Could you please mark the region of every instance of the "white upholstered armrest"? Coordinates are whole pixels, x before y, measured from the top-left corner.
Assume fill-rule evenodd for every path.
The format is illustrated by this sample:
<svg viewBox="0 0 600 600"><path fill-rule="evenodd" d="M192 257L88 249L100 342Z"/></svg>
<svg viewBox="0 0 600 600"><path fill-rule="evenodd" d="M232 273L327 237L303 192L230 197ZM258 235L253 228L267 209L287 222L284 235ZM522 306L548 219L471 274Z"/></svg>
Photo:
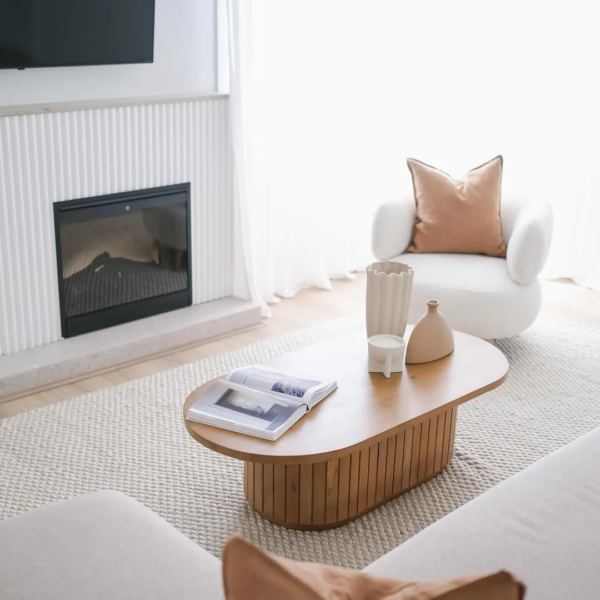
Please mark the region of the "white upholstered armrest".
<svg viewBox="0 0 600 600"><path fill-rule="evenodd" d="M416 216L415 200L411 195L405 197L400 200L387 202L381 205L375 212L372 229L372 251L377 260L387 260L404 252L410 243Z"/></svg>
<svg viewBox="0 0 600 600"><path fill-rule="evenodd" d="M507 250L507 264L510 275L515 282L521 284L528 284L535 281L545 265L550 246L553 226L553 218L551 206L546 202L530 202L522 205L509 240Z"/></svg>

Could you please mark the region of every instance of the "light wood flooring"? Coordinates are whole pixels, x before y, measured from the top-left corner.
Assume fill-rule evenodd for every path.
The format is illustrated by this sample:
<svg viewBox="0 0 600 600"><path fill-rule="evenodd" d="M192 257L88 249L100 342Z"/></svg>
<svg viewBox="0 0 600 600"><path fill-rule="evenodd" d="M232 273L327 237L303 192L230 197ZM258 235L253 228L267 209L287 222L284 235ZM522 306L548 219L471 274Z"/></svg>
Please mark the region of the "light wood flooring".
<svg viewBox="0 0 600 600"><path fill-rule="evenodd" d="M202 359L209 356L236 349L265 338L318 324L327 320L364 310L366 276L361 272L354 281L338 280L333 282L333 289L329 291L314 289L303 290L294 297L282 300L279 304L272 306L273 317L264 320L264 326L172 353L63 385L59 385L49 390L34 393L0 404L0 418L4 418L36 408L58 402L184 364ZM543 313L589 327L600 329L600 294L565 281L544 282L544 294Z"/></svg>

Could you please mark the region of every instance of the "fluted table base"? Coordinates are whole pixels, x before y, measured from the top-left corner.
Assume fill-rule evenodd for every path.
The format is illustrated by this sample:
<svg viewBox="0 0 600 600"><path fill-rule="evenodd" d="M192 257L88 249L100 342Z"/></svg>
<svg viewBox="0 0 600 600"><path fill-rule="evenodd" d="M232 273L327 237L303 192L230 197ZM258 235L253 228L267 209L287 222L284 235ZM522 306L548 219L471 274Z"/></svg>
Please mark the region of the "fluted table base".
<svg viewBox="0 0 600 600"><path fill-rule="evenodd" d="M437 475L449 464L453 454L457 407L441 409L425 419L405 426L392 435L377 442L353 448L346 453L340 451L338 457L324 462L300 464L244 462L244 492L249 503L265 518L279 525L292 529L319 530L337 527L357 518Z"/></svg>

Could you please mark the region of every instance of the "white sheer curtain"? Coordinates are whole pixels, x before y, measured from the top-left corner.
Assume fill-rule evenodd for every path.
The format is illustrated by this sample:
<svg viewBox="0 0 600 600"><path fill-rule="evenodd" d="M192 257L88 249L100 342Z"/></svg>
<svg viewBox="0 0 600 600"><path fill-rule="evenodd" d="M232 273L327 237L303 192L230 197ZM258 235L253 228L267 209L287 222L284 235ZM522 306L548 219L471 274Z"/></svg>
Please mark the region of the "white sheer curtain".
<svg viewBox="0 0 600 600"><path fill-rule="evenodd" d="M547 275L566 276L600 290L600 97L596 74L600 51L593 2L525 2L361 0L229 0L246 6L246 14L230 44L235 48L242 30L247 44L249 86L238 86L244 111L241 128L248 133L244 142L250 182L245 192L255 280L262 298L270 303L310 285L328 288L330 277L345 277L370 261L369 239L371 215L378 204L411 190L405 157L414 156L457 176L501 152L505 159L504 188L551 200L555 208L556 232Z"/></svg>

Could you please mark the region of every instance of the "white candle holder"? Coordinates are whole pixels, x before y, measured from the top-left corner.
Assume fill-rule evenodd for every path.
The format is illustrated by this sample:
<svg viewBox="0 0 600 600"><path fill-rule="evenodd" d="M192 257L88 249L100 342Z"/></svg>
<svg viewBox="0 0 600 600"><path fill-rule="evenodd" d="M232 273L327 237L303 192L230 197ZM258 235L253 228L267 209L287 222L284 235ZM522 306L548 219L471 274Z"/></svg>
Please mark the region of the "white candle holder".
<svg viewBox="0 0 600 600"><path fill-rule="evenodd" d="M390 378L392 373L404 372L406 341L402 338L398 336L385 334L380 334L368 338L369 362L369 372L374 373L383 373L386 378Z"/></svg>

